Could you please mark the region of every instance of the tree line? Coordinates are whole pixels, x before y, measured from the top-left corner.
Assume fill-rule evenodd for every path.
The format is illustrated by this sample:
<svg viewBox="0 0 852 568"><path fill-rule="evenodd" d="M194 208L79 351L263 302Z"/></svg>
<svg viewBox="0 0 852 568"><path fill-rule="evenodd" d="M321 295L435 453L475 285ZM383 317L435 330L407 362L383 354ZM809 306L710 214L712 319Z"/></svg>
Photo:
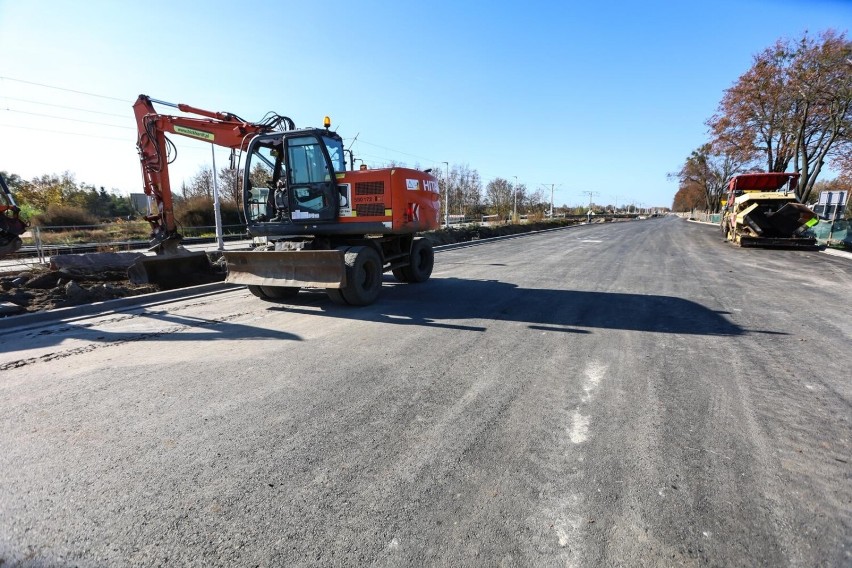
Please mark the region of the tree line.
<svg viewBox="0 0 852 568"><path fill-rule="evenodd" d="M680 182L673 204L674 211L699 209L717 213L729 179L736 174L756 171L777 172L791 171L801 174L795 195L801 203L814 202L821 191L852 189L852 43L844 33L828 30L814 37L805 32L799 39L781 39L754 56L752 65L724 94L714 115L706 121L710 138L688 156L679 170L669 175ZM823 180L826 166L830 166L840 174L832 180Z"/></svg>
<svg viewBox="0 0 852 568"><path fill-rule="evenodd" d="M20 208L24 219L38 223L54 225L74 225L95 224L100 221L131 217L135 214L129 197L120 195L116 190L107 191L104 187L98 188L91 184L76 182L73 174L67 171L61 174L47 174L27 180L14 173L0 171Z"/></svg>
<svg viewBox="0 0 852 568"><path fill-rule="evenodd" d="M114 220L138 218L147 212L134 210L130 197L119 193L116 189L108 190L83 182L77 182L71 172L44 175L28 180L14 173L0 171L7 182L26 219L45 226L97 224ZM478 171L466 164L451 165L448 176L444 171L432 171L438 180L442 199L449 197L449 214L475 220L485 216L496 216L500 219L510 219L514 212L528 217L543 218L550 212L550 195L543 187L531 191L524 183L513 183L500 176L485 183ZM214 177L212 168L203 165L195 175L172 190L176 214L182 224L197 226L213 224ZM241 223L242 191L242 170L223 168L217 171L216 185L218 189L226 224ZM563 205L553 207L556 214L585 214L585 209ZM406 167L403 163L391 162L381 167Z"/></svg>

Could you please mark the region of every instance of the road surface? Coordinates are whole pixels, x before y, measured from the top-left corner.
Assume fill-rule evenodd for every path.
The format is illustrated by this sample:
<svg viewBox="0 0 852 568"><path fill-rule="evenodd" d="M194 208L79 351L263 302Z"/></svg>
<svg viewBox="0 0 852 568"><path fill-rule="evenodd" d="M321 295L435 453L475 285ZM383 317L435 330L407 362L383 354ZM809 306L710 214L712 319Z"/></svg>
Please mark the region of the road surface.
<svg viewBox="0 0 852 568"><path fill-rule="evenodd" d="M379 302L364 308L338 307L319 292L304 292L292 303L264 303L242 289L0 332L0 565L4 566L421 566L849 566L852 562L852 352L852 261L809 251L739 249L722 242L716 228L667 218L573 228L467 245L439 252L431 281L405 286L387 277Z"/></svg>

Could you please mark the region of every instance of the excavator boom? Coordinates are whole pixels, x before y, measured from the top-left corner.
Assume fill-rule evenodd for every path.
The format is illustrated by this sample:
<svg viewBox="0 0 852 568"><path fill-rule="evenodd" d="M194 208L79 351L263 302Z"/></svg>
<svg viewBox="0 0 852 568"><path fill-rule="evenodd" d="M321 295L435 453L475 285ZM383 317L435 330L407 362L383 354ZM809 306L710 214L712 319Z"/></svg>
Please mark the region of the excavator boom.
<svg viewBox="0 0 852 568"><path fill-rule="evenodd" d="M182 238L178 231L169 176L169 165L174 158L173 146L165 133L181 135L243 152L251 139L260 134L280 129L293 129L294 125L291 119L277 115L261 123L247 122L233 113L210 111L184 104L176 104L140 95L133 106L138 130L137 146L142 172L144 193L155 200L157 211L144 217L151 225L151 250L157 251L157 256L138 260L129 273L134 283L154 283L171 287L180 285L191 277L210 272L211 268L205 253L190 253L178 245ZM174 108L197 117L159 114L154 107L154 103Z"/></svg>

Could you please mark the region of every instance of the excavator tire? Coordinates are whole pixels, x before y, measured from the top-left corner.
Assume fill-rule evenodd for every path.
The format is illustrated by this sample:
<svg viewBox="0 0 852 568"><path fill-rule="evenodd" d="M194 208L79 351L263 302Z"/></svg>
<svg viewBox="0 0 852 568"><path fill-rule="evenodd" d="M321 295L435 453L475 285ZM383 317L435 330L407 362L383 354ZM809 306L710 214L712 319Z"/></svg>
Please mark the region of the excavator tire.
<svg viewBox="0 0 852 568"><path fill-rule="evenodd" d="M377 251L371 247L363 246L356 246L348 249L345 256L346 285L339 290L347 303L354 306L364 306L373 303L379 295L382 283L382 261Z"/></svg>
<svg viewBox="0 0 852 568"><path fill-rule="evenodd" d="M328 288L326 291L327 295L331 301L339 305L349 305L343 296L340 289L332 288Z"/></svg>
<svg viewBox="0 0 852 568"><path fill-rule="evenodd" d="M270 286L248 285L247 287L252 294L261 299L269 301L282 300L293 298L297 295L300 289L299 287Z"/></svg>
<svg viewBox="0 0 852 568"><path fill-rule="evenodd" d="M413 240L410 254L409 265L392 271L395 278L401 282L416 283L424 282L430 278L434 265L434 252L431 244L429 240L422 237L418 237Z"/></svg>

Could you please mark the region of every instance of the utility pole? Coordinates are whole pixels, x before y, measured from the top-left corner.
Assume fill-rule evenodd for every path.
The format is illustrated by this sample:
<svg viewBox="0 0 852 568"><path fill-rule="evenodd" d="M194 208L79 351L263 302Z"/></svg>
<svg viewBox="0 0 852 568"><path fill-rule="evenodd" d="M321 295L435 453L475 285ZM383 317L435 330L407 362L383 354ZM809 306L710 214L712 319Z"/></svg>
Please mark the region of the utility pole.
<svg viewBox="0 0 852 568"><path fill-rule="evenodd" d="M550 218L553 219L554 209L554 189L556 184L549 184L550 186L551 191L550 208ZM546 184L541 184L546 187L548 185Z"/></svg>
<svg viewBox="0 0 852 568"><path fill-rule="evenodd" d="M594 196L599 195L599 192L595 191L584 191L581 193L588 194L589 196L589 211L591 211L592 204L592 200Z"/></svg>

